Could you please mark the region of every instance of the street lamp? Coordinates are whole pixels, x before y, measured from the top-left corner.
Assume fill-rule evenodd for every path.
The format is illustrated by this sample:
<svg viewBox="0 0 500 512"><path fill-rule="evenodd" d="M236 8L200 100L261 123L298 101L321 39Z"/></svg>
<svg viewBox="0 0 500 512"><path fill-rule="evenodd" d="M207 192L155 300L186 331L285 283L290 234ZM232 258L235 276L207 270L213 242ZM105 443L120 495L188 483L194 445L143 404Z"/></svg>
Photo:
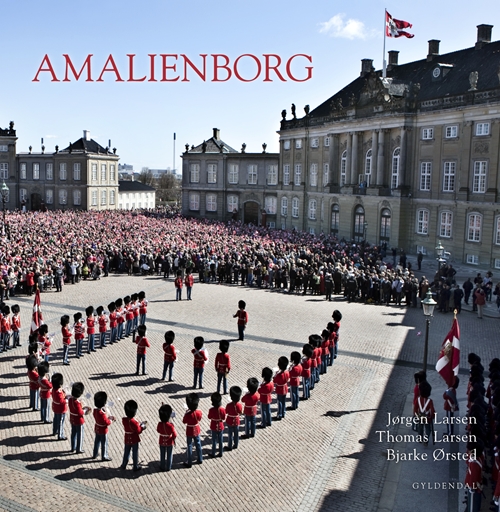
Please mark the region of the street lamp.
<svg viewBox="0 0 500 512"><path fill-rule="evenodd" d="M4 180L2 186L0 190L2 198L3 212L3 227L4 235L7 235L8 229L7 231L6 220L6 216L5 205L8 200L9 194L9 189L5 182Z"/></svg>
<svg viewBox="0 0 500 512"><path fill-rule="evenodd" d="M443 256L445 251L445 249L442 245L440 240L438 240L438 244L435 249L437 254L438 268L438 273L440 270L441 264L443 260Z"/></svg>
<svg viewBox="0 0 500 512"><path fill-rule="evenodd" d="M424 350L423 371L426 372L427 368L428 344L429 332L430 320L433 315L434 309L437 303L433 300L431 290L427 290L426 298L422 301L423 311L426 318L426 330Z"/></svg>

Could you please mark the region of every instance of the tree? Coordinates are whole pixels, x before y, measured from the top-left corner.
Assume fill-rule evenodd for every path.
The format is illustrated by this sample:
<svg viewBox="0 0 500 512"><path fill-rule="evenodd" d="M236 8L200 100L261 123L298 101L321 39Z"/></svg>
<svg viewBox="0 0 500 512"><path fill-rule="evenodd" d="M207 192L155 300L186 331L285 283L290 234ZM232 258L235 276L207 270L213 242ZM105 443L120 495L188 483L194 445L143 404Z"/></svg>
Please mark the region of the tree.
<svg viewBox="0 0 500 512"><path fill-rule="evenodd" d="M151 170L147 167L143 167L139 176L139 181L142 183L153 187L156 188L156 184L155 181L156 181Z"/></svg>

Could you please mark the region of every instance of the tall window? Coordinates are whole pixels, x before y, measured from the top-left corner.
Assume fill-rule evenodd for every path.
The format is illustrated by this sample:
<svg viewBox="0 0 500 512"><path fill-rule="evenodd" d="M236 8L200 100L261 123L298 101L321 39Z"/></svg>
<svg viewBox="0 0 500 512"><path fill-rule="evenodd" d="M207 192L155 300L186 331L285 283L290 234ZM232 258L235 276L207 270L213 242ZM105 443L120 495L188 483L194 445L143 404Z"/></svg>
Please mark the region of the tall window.
<svg viewBox="0 0 500 512"><path fill-rule="evenodd" d="M106 190L102 190L101 193L101 205L106 205L107 203L107 192Z"/></svg>
<svg viewBox="0 0 500 512"><path fill-rule="evenodd" d="M278 166L276 165L269 165L267 168L267 184L270 185L277 185L278 177L277 178L278 172Z"/></svg>
<svg viewBox="0 0 500 512"><path fill-rule="evenodd" d="M481 240L482 216L477 213L471 213L468 218L468 228L467 241L476 242L480 242Z"/></svg>
<svg viewBox="0 0 500 512"><path fill-rule="evenodd" d="M114 164L110 164L110 182L114 182L116 178L115 171L115 166Z"/></svg>
<svg viewBox="0 0 500 512"><path fill-rule="evenodd" d="M444 237L449 238L452 236L452 222L453 216L452 212L445 211L440 213L440 230L439 228L440 237Z"/></svg>
<svg viewBox="0 0 500 512"><path fill-rule="evenodd" d="M33 180L39 180L40 178L40 164L38 163L33 163Z"/></svg>
<svg viewBox="0 0 500 512"><path fill-rule="evenodd" d="M365 169L364 169L366 185L370 186L372 167L372 149L369 149L366 154L365 159Z"/></svg>
<svg viewBox="0 0 500 512"><path fill-rule="evenodd" d="M431 191L431 180L432 162L421 162L420 179L420 190L425 191Z"/></svg>
<svg viewBox="0 0 500 512"><path fill-rule="evenodd" d="M111 189L109 193L109 203L110 205L114 205L115 203L115 190L113 189ZM154 207L154 205L151 206Z"/></svg>
<svg viewBox="0 0 500 512"><path fill-rule="evenodd" d="M490 129L490 123L477 123L476 126L476 136L482 136L489 135Z"/></svg>
<svg viewBox="0 0 500 512"><path fill-rule="evenodd" d="M217 198L216 194L207 194L206 199L206 211L212 212L216 212L217 210Z"/></svg>
<svg viewBox="0 0 500 512"><path fill-rule="evenodd" d="M310 142L311 148L318 148L319 146L319 138L315 137L316 138L311 138Z"/></svg>
<svg viewBox="0 0 500 512"><path fill-rule="evenodd" d="M456 138L458 135L458 126L456 125L450 125L452 126L447 126L445 130L445 138Z"/></svg>
<svg viewBox="0 0 500 512"><path fill-rule="evenodd" d="M286 140L283 142L283 146L284 150L290 150L290 140Z"/></svg>
<svg viewBox="0 0 500 512"><path fill-rule="evenodd" d="M495 231L495 237L494 242L496 245L500 245L500 216L496 218Z"/></svg>
<svg viewBox="0 0 500 512"><path fill-rule="evenodd" d="M380 235L381 240L388 242L390 238L391 216L391 212L388 208L384 208L381 212Z"/></svg>
<svg viewBox="0 0 500 512"><path fill-rule="evenodd" d="M288 199L285 195L281 200L281 215L286 216L288 215Z"/></svg>
<svg viewBox="0 0 500 512"><path fill-rule="evenodd" d="M76 206L80 206L81 204L81 191L79 190L73 190L73 205Z"/></svg>
<svg viewBox="0 0 500 512"><path fill-rule="evenodd" d="M433 128L423 128L422 131L422 139L425 140L432 140L433 138Z"/></svg>
<svg viewBox="0 0 500 512"><path fill-rule="evenodd" d="M59 179L62 180L62 181L67 180L67 164L65 163L60 163L59 168Z"/></svg>
<svg viewBox="0 0 500 512"><path fill-rule="evenodd" d="M316 163L312 163L310 169L310 185L313 187L317 186L318 182L318 164Z"/></svg>
<svg viewBox="0 0 500 512"><path fill-rule="evenodd" d="M207 183L211 184L215 184L217 181L217 164L208 164L207 175Z"/></svg>
<svg viewBox="0 0 500 512"><path fill-rule="evenodd" d="M443 192L453 192L455 189L455 184L456 162L446 162L444 163L443 186Z"/></svg>
<svg viewBox="0 0 500 512"><path fill-rule="evenodd" d="M238 184L239 178L239 168L238 164L231 164L229 165L228 176L228 182L231 184Z"/></svg>
<svg viewBox="0 0 500 512"><path fill-rule="evenodd" d="M247 166L248 178L248 184L252 184L253 185L257 184L258 178L257 169L257 165L252 164Z"/></svg>
<svg viewBox="0 0 500 512"><path fill-rule="evenodd" d="M302 147L302 139L296 139L295 144L295 148L297 149L301 149Z"/></svg>
<svg viewBox="0 0 500 512"><path fill-rule="evenodd" d="M51 189L46 189L45 203L49 205L52 204L53 204L53 190Z"/></svg>
<svg viewBox="0 0 500 512"><path fill-rule="evenodd" d="M295 166L294 183L296 186L300 186L301 184L301 180L302 168L301 164L296 164Z"/></svg>
<svg viewBox="0 0 500 512"><path fill-rule="evenodd" d="M340 173L340 186L344 186L346 183L347 160L347 151L344 151L341 156Z"/></svg>
<svg viewBox="0 0 500 512"><path fill-rule="evenodd" d="M337 233L339 229L339 213L340 209L338 204L334 204L332 207L331 216L331 230L333 233Z"/></svg>
<svg viewBox="0 0 500 512"><path fill-rule="evenodd" d="M325 147L329 147L330 145L331 140L329 136L326 136L324 139L324 145Z"/></svg>
<svg viewBox="0 0 500 512"><path fill-rule="evenodd" d="M190 183L199 183L200 169L200 165L198 164L190 164Z"/></svg>
<svg viewBox="0 0 500 512"><path fill-rule="evenodd" d="M292 200L292 217L297 218L299 217L299 198L295 197Z"/></svg>
<svg viewBox="0 0 500 512"><path fill-rule="evenodd" d="M290 183L290 166L289 164L285 164L283 167L283 185L289 185Z"/></svg>
<svg viewBox="0 0 500 512"><path fill-rule="evenodd" d="M27 178L27 173L26 169L27 167L26 163L21 163L20 166L20 179L26 180ZM8 168L7 169L8 171Z"/></svg>
<svg viewBox="0 0 500 512"><path fill-rule="evenodd" d="M97 206L97 190L92 190L91 195L91 206Z"/></svg>
<svg viewBox="0 0 500 512"><path fill-rule="evenodd" d="M46 166L46 180L53 180L53 164L51 163L47 163Z"/></svg>
<svg viewBox="0 0 500 512"><path fill-rule="evenodd" d="M229 195L227 199L227 210L229 213L233 213L238 211L238 196L234 195Z"/></svg>
<svg viewBox="0 0 500 512"><path fill-rule="evenodd" d="M104 163L102 163L101 166L101 183L105 183L107 179L107 165Z"/></svg>
<svg viewBox="0 0 500 512"><path fill-rule="evenodd" d="M428 233L429 215L429 211L427 210L418 210L417 213L417 234L427 235Z"/></svg>
<svg viewBox="0 0 500 512"><path fill-rule="evenodd" d="M73 166L73 178L76 182L77 181L81 180L81 164L79 163L74 163Z"/></svg>
<svg viewBox="0 0 500 512"><path fill-rule="evenodd" d="M323 186L327 186L329 183L329 164L327 163L326 162L323 166Z"/></svg>
<svg viewBox="0 0 500 512"><path fill-rule="evenodd" d="M474 164L473 189L473 193L486 193L486 181L487 161L475 161Z"/></svg>
<svg viewBox="0 0 500 512"><path fill-rule="evenodd" d="M391 183L391 189L396 189L399 185L400 158L400 147L398 147L394 150L392 160L392 165L391 170L392 168Z"/></svg>
<svg viewBox="0 0 500 512"><path fill-rule="evenodd" d="M189 198L189 209L192 211L198 211L199 209L199 205L200 195L197 193L190 193Z"/></svg>
<svg viewBox="0 0 500 512"><path fill-rule="evenodd" d="M357 243L363 240L365 235L364 230L365 217L364 208L360 205L358 205L355 210L354 219L354 239Z"/></svg>
<svg viewBox="0 0 500 512"><path fill-rule="evenodd" d="M309 201L309 207L308 212L309 210L309 219L312 220L316 220L317 210L317 200L313 199L312 199L310 200Z"/></svg>
<svg viewBox="0 0 500 512"><path fill-rule="evenodd" d="M1 163L0 166L0 179L8 179L8 163Z"/></svg>
<svg viewBox="0 0 500 512"><path fill-rule="evenodd" d="M64 189L60 189L59 192L59 204L64 206L65 205L67 204L67 191Z"/></svg>
<svg viewBox="0 0 500 512"><path fill-rule="evenodd" d="M266 196L265 201L265 209L268 214L270 214L275 215L277 211L277 198L273 196Z"/></svg>
<svg viewBox="0 0 500 512"><path fill-rule="evenodd" d="M98 170L97 167L97 163L92 163L91 166L91 180L93 181L97 181L97 174Z"/></svg>
<svg viewBox="0 0 500 512"><path fill-rule="evenodd" d="M23 201L26 202L28 197L28 193L27 189L23 188L20 188L19 193L20 197L20 201L23 202ZM9 197L7 197L6 200L7 203L9 201Z"/></svg>

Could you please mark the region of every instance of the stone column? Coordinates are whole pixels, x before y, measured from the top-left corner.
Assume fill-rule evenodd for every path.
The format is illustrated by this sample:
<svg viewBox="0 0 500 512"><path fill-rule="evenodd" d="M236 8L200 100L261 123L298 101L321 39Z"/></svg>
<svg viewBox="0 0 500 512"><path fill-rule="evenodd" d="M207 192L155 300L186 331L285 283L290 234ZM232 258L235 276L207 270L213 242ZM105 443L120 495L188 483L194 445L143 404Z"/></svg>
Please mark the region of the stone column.
<svg viewBox="0 0 500 512"><path fill-rule="evenodd" d="M352 154L351 156L352 148L352 133L348 133L347 136L346 160L346 181L345 185L347 186L347 185L351 184L351 174L350 176L351 168L351 160Z"/></svg>
<svg viewBox="0 0 500 512"><path fill-rule="evenodd" d="M406 128L402 125L400 132L400 140L401 138L400 146L400 150L399 173L399 186L405 185L405 171L406 167L405 163L406 159Z"/></svg>
<svg viewBox="0 0 500 512"><path fill-rule="evenodd" d="M357 187L358 177L358 133L354 132L352 136L352 148L351 167L350 174L351 172L350 184Z"/></svg>
<svg viewBox="0 0 500 512"><path fill-rule="evenodd" d="M378 130L372 130L372 144L371 151L372 149L371 170L371 179L370 186L373 186L376 182L377 159L378 139Z"/></svg>
<svg viewBox="0 0 500 512"><path fill-rule="evenodd" d="M377 157L376 180L376 186L382 186L384 181L384 129L380 129L378 132L378 146Z"/></svg>

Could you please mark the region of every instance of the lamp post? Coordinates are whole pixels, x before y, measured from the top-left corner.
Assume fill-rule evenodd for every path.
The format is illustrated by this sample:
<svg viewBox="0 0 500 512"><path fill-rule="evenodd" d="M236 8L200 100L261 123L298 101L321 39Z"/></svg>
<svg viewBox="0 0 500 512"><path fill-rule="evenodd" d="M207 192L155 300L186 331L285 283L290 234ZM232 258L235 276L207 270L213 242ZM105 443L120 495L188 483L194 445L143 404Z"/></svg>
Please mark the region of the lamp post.
<svg viewBox="0 0 500 512"><path fill-rule="evenodd" d="M445 249L442 245L440 240L438 240L438 244L435 249L437 254L438 268L438 273L440 270L441 264L443 260L442 258L444 254L445 250Z"/></svg>
<svg viewBox="0 0 500 512"><path fill-rule="evenodd" d="M427 368L428 346L430 320L433 315L434 308L437 303L433 300L431 290L427 290L426 298L422 301L423 311L426 318L426 329L424 350L423 371L426 372Z"/></svg>
<svg viewBox="0 0 500 512"><path fill-rule="evenodd" d="M6 222L6 214L5 205L8 200L9 194L9 189L4 180L2 186L0 190L2 198L3 214L3 227L4 235L7 235L8 232Z"/></svg>

